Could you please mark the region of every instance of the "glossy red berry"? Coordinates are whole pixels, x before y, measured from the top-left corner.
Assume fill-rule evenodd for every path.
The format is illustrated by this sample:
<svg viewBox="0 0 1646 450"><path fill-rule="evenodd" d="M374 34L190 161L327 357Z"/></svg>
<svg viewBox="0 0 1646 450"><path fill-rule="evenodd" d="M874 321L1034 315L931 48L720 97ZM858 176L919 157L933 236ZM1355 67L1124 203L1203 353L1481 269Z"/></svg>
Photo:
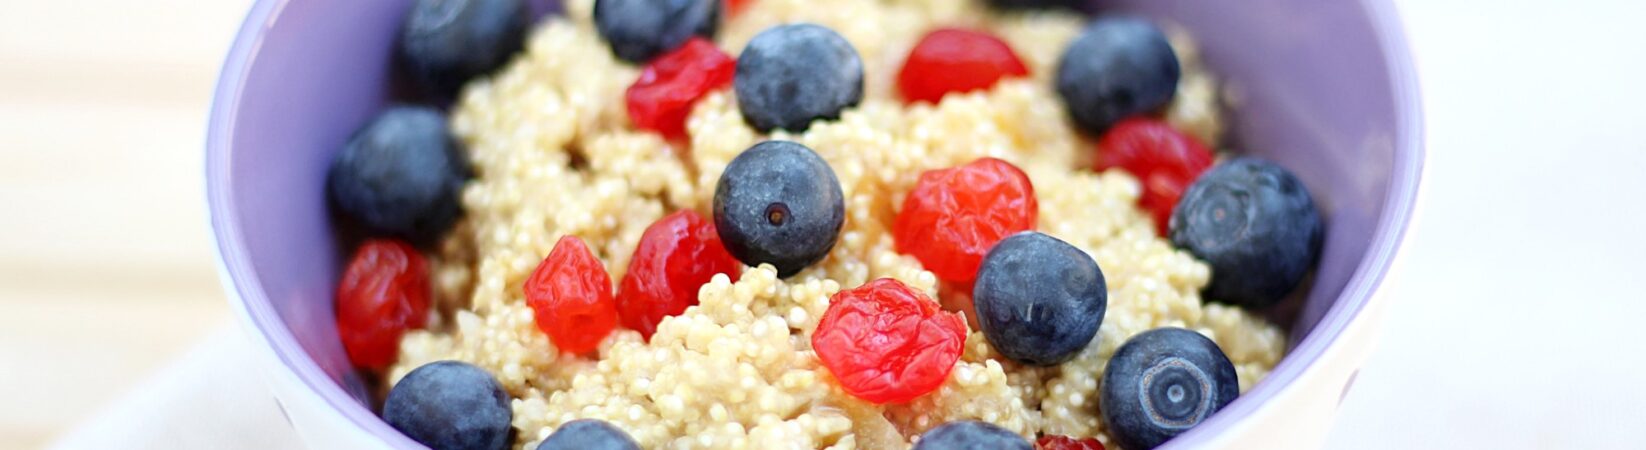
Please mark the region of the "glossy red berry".
<svg viewBox="0 0 1646 450"><path fill-rule="evenodd" d="M1039 438L1036 444L1036 450L1105 450L1105 446L1101 442L1094 438L1077 439L1065 436L1053 435L1046 435Z"/></svg>
<svg viewBox="0 0 1646 450"><path fill-rule="evenodd" d="M1160 234L1165 235L1168 220L1176 204L1190 184L1213 164L1213 155L1204 145L1194 138L1178 131L1163 121L1152 118L1132 118L1117 124L1100 137L1094 168L1100 171L1118 167L1125 170L1140 181L1143 191L1138 205L1151 215Z"/></svg>
<svg viewBox="0 0 1646 450"><path fill-rule="evenodd" d="M627 109L631 120L637 128L656 131L672 140L686 137L685 122L695 102L712 91L730 85L735 75L736 61L718 49L710 41L695 36L679 47L660 56L646 65L635 83L628 88L626 94Z"/></svg>
<svg viewBox="0 0 1646 450"><path fill-rule="evenodd" d="M984 255L998 241L1009 235L1034 228L1039 213L1033 187L1026 174L1011 164L995 158L983 158L959 167L928 171L922 174L917 184L908 194L893 224L893 235L898 252L913 256L940 279L960 284L969 284L975 277Z"/></svg>
<svg viewBox="0 0 1646 450"><path fill-rule="evenodd" d="M681 210L660 219L645 230L621 282L617 296L617 307L622 324L649 339L663 318L680 314L690 306L698 304L698 293L701 286L709 282L715 274L727 274L734 282L738 278L742 265L724 247L712 222L693 210Z"/></svg>
<svg viewBox="0 0 1646 450"><path fill-rule="evenodd" d="M741 13L755 1L753 0L725 0L725 6L728 16L733 16Z"/></svg>
<svg viewBox="0 0 1646 450"><path fill-rule="evenodd" d="M961 29L939 29L926 34L912 49L898 75L898 86L905 101L937 103L946 93L972 91L991 87L1002 78L1028 75L1028 69L1005 42L987 33Z"/></svg>
<svg viewBox="0 0 1646 450"><path fill-rule="evenodd" d="M578 354L592 352L617 323L617 311L611 290L612 283L606 270L581 239L569 235L561 238L542 263L538 266L525 283L524 290L528 306L533 310L536 325L561 351Z"/></svg>
<svg viewBox="0 0 1646 450"><path fill-rule="evenodd" d="M936 302L924 294L894 279L882 278L853 289L838 292L833 296L812 337L812 344L821 362L848 393L872 403L902 403L936 389L943 384L960 356L966 336L965 325L959 313L944 312Z"/></svg>
<svg viewBox="0 0 1646 450"><path fill-rule="evenodd" d="M427 262L413 247L402 241L390 239L374 239L366 242L357 249L347 265L336 292L337 328L345 350L354 366L378 371L393 363L397 355L401 338L407 329L420 328L427 324L430 290Z"/></svg>

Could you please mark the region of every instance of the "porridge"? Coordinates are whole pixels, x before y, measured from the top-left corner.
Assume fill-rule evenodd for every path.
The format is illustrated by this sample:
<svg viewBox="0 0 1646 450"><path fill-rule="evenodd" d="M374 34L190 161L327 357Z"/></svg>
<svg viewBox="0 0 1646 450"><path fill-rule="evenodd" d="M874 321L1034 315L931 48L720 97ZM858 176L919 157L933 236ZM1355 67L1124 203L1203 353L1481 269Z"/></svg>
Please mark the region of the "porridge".
<svg viewBox="0 0 1646 450"><path fill-rule="evenodd" d="M860 101L798 128L753 127L739 101L743 80L708 89L685 105L678 131L637 126L631 88L646 67L617 54L592 0L569 0L563 12L531 24L521 49L493 72L464 83L449 110L448 128L470 177L456 194L461 216L417 252L401 247L400 271L426 260L426 279L396 278L433 286L400 320L405 329L372 365L388 387L411 382L407 374L438 361L459 361L490 376L506 396L510 448L534 449L564 427L625 435L641 448L767 448L905 449L949 423L985 422L1031 441L1094 439L1112 447L1118 444L1099 405L1106 366L1130 339L1152 329L1183 328L1216 344L1237 381L1223 389L1244 391L1260 381L1284 355L1285 332L1236 304L1211 302L1201 295L1213 281L1213 266L1163 234L1166 218L1139 206L1152 182L1093 158L1109 150L1071 116L1059 91L1060 58L1091 19L1076 12L1059 10L992 10L982 3L939 0L770 0L730 2L705 51L735 59L764 31L781 24L810 23L838 33L861 60ZM1027 228L1097 264L1096 333L1051 360L1027 362L1006 355L980 327L977 305L994 302L988 277L940 276L911 251L897 225L928 172L966 166L976 161L998 161L1031 184ZM720 225L719 240L727 238L717 191L738 157L765 141L795 142L819 156L838 184L842 217L837 235L815 261L790 268L780 263L741 264L728 258L731 269L703 272L693 300L646 319L632 319L625 278L645 264L636 255L656 224L679 222L688 230ZM955 315L951 354L926 390L908 377L889 384L904 395L891 402L852 389L814 346L835 302L882 279L893 279L918 301L936 302L925 318ZM936 28L966 29L994 36L1021 60L1021 72L980 88L915 103L900 95L899 72L924 35ZM1216 77L1200 65L1190 36L1167 29L1182 72L1156 122L1216 149L1222 129ZM536 295L564 295L570 275L550 270L568 236L579 243L564 258L605 273L577 281L609 286L595 296L618 307L553 317ZM367 341L340 325L352 356ZM942 439L977 439L984 432L955 428ZM962 270L988 272L998 250ZM710 261L725 251L672 261ZM566 328L543 329L551 320L565 320Z"/></svg>

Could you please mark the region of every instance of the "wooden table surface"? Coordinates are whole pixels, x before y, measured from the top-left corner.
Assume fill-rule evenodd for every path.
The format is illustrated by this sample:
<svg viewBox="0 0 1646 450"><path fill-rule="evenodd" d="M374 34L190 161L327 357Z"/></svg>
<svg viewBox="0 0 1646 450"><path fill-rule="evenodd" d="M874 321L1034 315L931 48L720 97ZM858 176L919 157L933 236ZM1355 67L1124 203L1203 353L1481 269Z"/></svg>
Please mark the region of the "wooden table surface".
<svg viewBox="0 0 1646 450"><path fill-rule="evenodd" d="M40 447L212 330L232 321L215 273L204 210L202 154L206 114L218 67L249 0L0 1L0 208L0 350L0 448Z"/></svg>

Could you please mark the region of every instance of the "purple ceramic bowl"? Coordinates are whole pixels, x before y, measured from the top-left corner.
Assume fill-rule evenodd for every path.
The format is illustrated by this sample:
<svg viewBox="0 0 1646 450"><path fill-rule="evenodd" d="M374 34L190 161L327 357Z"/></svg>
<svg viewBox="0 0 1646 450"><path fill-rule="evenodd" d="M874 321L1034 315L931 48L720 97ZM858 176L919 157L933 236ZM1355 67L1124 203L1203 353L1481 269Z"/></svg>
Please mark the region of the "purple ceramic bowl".
<svg viewBox="0 0 1646 450"><path fill-rule="evenodd" d="M1372 343L1381 304L1376 295L1389 278L1402 237L1413 219L1423 161L1421 109L1416 78L1397 14L1388 0L1131 0L1099 3L1108 9L1142 14L1184 26L1198 38L1206 61L1238 98L1231 122L1235 147L1282 162L1304 180L1326 214L1329 226L1323 258L1300 315L1290 326L1292 347L1270 376L1203 425L1171 442L1170 446L1268 448L1319 445L1337 405ZM207 146L206 179L211 220L226 287L259 350L268 353L266 373L287 418L307 442L318 447L417 447L374 415L362 382L350 367L335 331L332 301L342 257L327 211L323 182L329 160L349 134L389 100L393 43L407 0L259 0L252 8L225 63L213 102Z"/></svg>

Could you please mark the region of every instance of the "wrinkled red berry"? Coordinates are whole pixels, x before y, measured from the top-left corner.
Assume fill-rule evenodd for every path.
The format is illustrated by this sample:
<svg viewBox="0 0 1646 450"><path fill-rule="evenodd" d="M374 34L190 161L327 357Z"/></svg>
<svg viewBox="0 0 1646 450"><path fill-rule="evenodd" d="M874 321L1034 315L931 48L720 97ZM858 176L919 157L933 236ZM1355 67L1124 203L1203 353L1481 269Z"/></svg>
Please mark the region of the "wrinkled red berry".
<svg viewBox="0 0 1646 450"><path fill-rule="evenodd" d="M754 2L754 0L725 0L724 3L728 16L738 15Z"/></svg>
<svg viewBox="0 0 1646 450"><path fill-rule="evenodd" d="M1014 233L1034 229L1039 209L1031 182L1021 170L1007 162L993 158L983 158L955 168L928 171L922 174L916 186L909 192L893 225L893 235L898 252L913 256L938 277L946 281L969 285L974 278L984 255L996 242Z"/></svg>
<svg viewBox="0 0 1646 450"><path fill-rule="evenodd" d="M926 34L911 51L898 75L898 86L905 100L911 103L920 101L936 103L946 94L952 92L964 92L988 88L1004 77L1028 75L1028 69L1006 43L994 36L983 32L959 29L939 29Z"/></svg>
<svg viewBox="0 0 1646 450"><path fill-rule="evenodd" d="M616 325L617 313L611 290L612 283L606 270L581 239L569 235L561 238L548 255L525 282L524 291L528 305L532 308L536 325L562 351L577 354L594 351L604 338Z"/></svg>
<svg viewBox="0 0 1646 450"><path fill-rule="evenodd" d="M961 354L966 335L966 328L959 314L942 311L937 303L924 294L890 278L881 278L854 289L839 291L833 296L812 337L812 344L821 362L850 394L876 404L905 402L942 386Z"/></svg>
<svg viewBox="0 0 1646 450"><path fill-rule="evenodd" d="M374 239L365 242L356 251L347 265L336 292L337 329L346 352L354 366L376 370L384 368L396 360L401 337L406 330L424 327L428 318L430 288L427 264L423 256L407 243L391 239Z"/></svg>
<svg viewBox="0 0 1646 450"><path fill-rule="evenodd" d="M737 280L742 266L724 247L712 222L693 210L681 210L658 220L644 231L617 293L617 307L623 326L640 332L648 340L664 317L678 315L690 306L698 304L698 293L701 286L709 282L715 274L726 273L733 281Z"/></svg>
<svg viewBox="0 0 1646 450"><path fill-rule="evenodd" d="M1101 442L1094 438L1076 439L1066 436L1050 435L1046 435L1039 438L1036 444L1036 450L1105 450L1105 446Z"/></svg>
<svg viewBox="0 0 1646 450"><path fill-rule="evenodd" d="M1094 167L1100 171L1118 167L1125 170L1140 181L1143 191L1138 204L1153 217L1158 231L1163 237L1166 233L1168 220L1173 209L1188 186L1203 172L1213 165L1213 154L1196 139L1178 131L1163 121L1151 118L1132 118L1116 124L1100 138Z"/></svg>
<svg viewBox="0 0 1646 450"><path fill-rule="evenodd" d="M709 41L695 36L679 47L658 57L646 65L635 83L628 88L626 94L627 109L631 120L637 128L656 131L671 139L686 137L685 120L696 101L712 91L730 85L734 78L736 61L718 49Z"/></svg>

